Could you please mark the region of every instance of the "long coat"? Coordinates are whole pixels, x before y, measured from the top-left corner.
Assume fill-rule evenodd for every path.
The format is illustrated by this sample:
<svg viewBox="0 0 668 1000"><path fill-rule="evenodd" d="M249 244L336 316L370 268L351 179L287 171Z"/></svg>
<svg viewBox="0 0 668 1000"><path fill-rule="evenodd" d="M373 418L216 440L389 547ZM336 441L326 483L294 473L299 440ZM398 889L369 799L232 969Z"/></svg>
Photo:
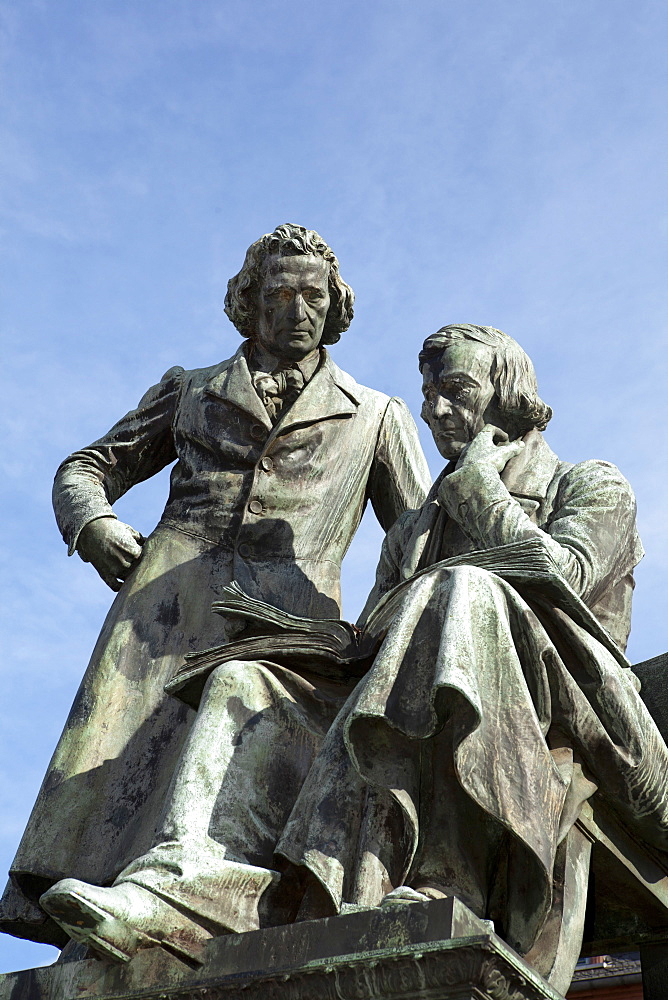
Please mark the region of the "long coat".
<svg viewBox="0 0 668 1000"><path fill-rule="evenodd" d="M174 461L169 498L160 523L145 543L143 553L112 605L21 842L3 901L0 928L21 936L58 943L61 935L33 903L47 886L67 875L103 885L150 845L157 814L193 713L162 690L186 652L225 641L224 623L209 612L222 587L235 578L245 590L291 612L316 617L340 616L340 566L369 499L386 531L403 511L422 502L430 479L413 420L403 402L357 384L324 352L320 366L295 402L273 427L251 381L244 347L234 357L214 367L190 371L173 367L105 437L69 457L58 470L53 494L57 520L72 553L83 526L96 517L113 514L111 504L133 486Z"/></svg>

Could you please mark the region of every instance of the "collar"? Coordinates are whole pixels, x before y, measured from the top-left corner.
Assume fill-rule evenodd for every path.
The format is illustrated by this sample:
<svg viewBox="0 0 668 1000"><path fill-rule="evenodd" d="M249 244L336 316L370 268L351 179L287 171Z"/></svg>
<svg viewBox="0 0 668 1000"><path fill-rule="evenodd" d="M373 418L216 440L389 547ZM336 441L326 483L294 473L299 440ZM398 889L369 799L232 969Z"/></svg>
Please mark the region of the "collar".
<svg viewBox="0 0 668 1000"><path fill-rule="evenodd" d="M281 359L265 350L259 343L242 345L242 350L246 357L250 374L263 373L269 374L281 368L297 368L304 378L305 384L309 382L318 368L322 360L322 352L320 348L316 348L310 355L300 361L289 363L281 362Z"/></svg>
<svg viewBox="0 0 668 1000"><path fill-rule="evenodd" d="M321 348L321 362L294 403L281 417L273 429L272 437L298 424L307 424L325 418L355 413L362 397L361 389L352 377L340 369L332 360L326 349ZM218 397L249 413L271 432L272 425L267 413L253 385L246 355L247 344L239 348L234 356L215 367L204 387L207 394Z"/></svg>
<svg viewBox="0 0 668 1000"><path fill-rule="evenodd" d="M248 413L259 423L271 431L272 423L253 385L247 362L246 353L244 349L246 345L241 345L234 356L215 367L212 374L205 383L204 389L207 394L223 399L240 409Z"/></svg>
<svg viewBox="0 0 668 1000"><path fill-rule="evenodd" d="M559 459L546 442L541 432L534 428L523 437L524 447L522 452L509 461L501 474L501 479L511 495L539 501L544 500L559 465Z"/></svg>
<svg viewBox="0 0 668 1000"><path fill-rule="evenodd" d="M322 348L322 360L314 375L291 406L280 416L275 429L277 434L282 434L298 425L303 425L327 418L341 416L351 416L356 413L360 398L359 387L352 378L336 366L326 350Z"/></svg>
<svg viewBox="0 0 668 1000"><path fill-rule="evenodd" d="M539 431L532 428L522 439L525 446L521 453L509 461L501 474L501 480L512 495L541 501L546 497L549 486L553 479L560 462ZM455 471L456 461L450 460L432 485L425 502L436 502L440 485L444 477Z"/></svg>

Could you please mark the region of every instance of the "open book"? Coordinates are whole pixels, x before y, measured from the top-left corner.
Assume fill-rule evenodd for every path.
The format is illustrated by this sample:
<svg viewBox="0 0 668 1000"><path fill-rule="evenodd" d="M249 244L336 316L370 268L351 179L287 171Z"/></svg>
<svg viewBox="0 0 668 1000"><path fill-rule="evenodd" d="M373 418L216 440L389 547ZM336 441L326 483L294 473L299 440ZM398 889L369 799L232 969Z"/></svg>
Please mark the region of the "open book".
<svg viewBox="0 0 668 1000"><path fill-rule="evenodd" d="M243 633L232 641L204 651L186 654L184 663L165 687L166 691L194 707L198 706L206 679L215 667L230 660L266 659L287 666L299 667L317 675L340 681L352 681L364 675L408 592L416 580L436 570L463 565L472 565L492 572L516 586L530 598L559 607L610 650L622 666L629 666L628 661L598 620L562 576L549 550L540 538L532 538L485 550L476 550L446 559L420 570L410 578L401 582L382 597L367 619L364 629L337 619L315 620L292 615L246 594L235 581L223 589L224 598L212 604L212 612L245 622Z"/></svg>
<svg viewBox="0 0 668 1000"><path fill-rule="evenodd" d="M212 670L222 663L232 660L266 659L287 666L293 666L340 682L360 678L369 667L380 641L356 626L338 619L312 619L296 616L249 596L234 581L223 589L224 598L212 604L212 611L226 617L245 622L246 627L239 636L221 646L185 655L185 661L165 687L166 691L194 707L198 706L206 679Z"/></svg>

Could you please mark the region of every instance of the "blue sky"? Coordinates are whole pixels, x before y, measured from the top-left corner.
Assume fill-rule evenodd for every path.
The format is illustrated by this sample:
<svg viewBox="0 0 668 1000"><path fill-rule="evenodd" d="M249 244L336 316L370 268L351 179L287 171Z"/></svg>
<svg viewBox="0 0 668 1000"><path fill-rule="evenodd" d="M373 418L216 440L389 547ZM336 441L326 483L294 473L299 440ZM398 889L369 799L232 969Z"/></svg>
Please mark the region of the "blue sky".
<svg viewBox="0 0 668 1000"><path fill-rule="evenodd" d="M333 247L357 296L356 319L334 351L336 361L363 383L405 398L417 418L420 392L415 360L422 338L449 321L495 325L518 339L535 361L542 395L556 411L546 437L562 459L604 458L617 463L636 489L646 557L638 572L630 656L635 662L668 650L666 494L666 95L668 6L661 0L342 0L335 3L257 0L26 0L0 3L1 86L0 93L3 379L3 635L0 777L0 870L8 867L112 595L88 565L67 557L49 509L52 474L64 455L97 437L173 364L196 368L232 355L240 339L222 311L225 288L250 242L286 220L317 229ZM345 563L345 612L354 619L370 586L381 536L368 516ZM167 493L164 473L119 502L118 514L147 534L158 519ZM53 961L56 950L0 936L0 971ZM440 461L424 429L423 443L435 475Z"/></svg>

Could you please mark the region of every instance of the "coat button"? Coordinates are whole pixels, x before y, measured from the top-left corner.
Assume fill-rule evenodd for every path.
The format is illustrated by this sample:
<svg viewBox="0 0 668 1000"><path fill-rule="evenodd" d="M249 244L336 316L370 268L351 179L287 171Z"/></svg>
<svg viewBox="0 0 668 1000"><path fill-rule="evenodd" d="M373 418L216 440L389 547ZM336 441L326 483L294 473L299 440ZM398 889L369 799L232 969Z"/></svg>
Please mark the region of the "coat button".
<svg viewBox="0 0 668 1000"><path fill-rule="evenodd" d="M251 437L255 440L260 440L264 439L267 433L265 427L259 424L254 424L250 426L250 431Z"/></svg>
<svg viewBox="0 0 668 1000"><path fill-rule="evenodd" d="M258 515L263 513L263 505L260 501L256 499L251 501L248 506L249 511L254 514Z"/></svg>
<svg viewBox="0 0 668 1000"><path fill-rule="evenodd" d="M261 460L260 464L262 469L267 472L271 472L274 467L274 461L268 456L264 456Z"/></svg>
<svg viewBox="0 0 668 1000"><path fill-rule="evenodd" d="M245 543L241 543L238 547L238 553L240 557L245 558L249 557L251 553L251 549L249 545Z"/></svg>

